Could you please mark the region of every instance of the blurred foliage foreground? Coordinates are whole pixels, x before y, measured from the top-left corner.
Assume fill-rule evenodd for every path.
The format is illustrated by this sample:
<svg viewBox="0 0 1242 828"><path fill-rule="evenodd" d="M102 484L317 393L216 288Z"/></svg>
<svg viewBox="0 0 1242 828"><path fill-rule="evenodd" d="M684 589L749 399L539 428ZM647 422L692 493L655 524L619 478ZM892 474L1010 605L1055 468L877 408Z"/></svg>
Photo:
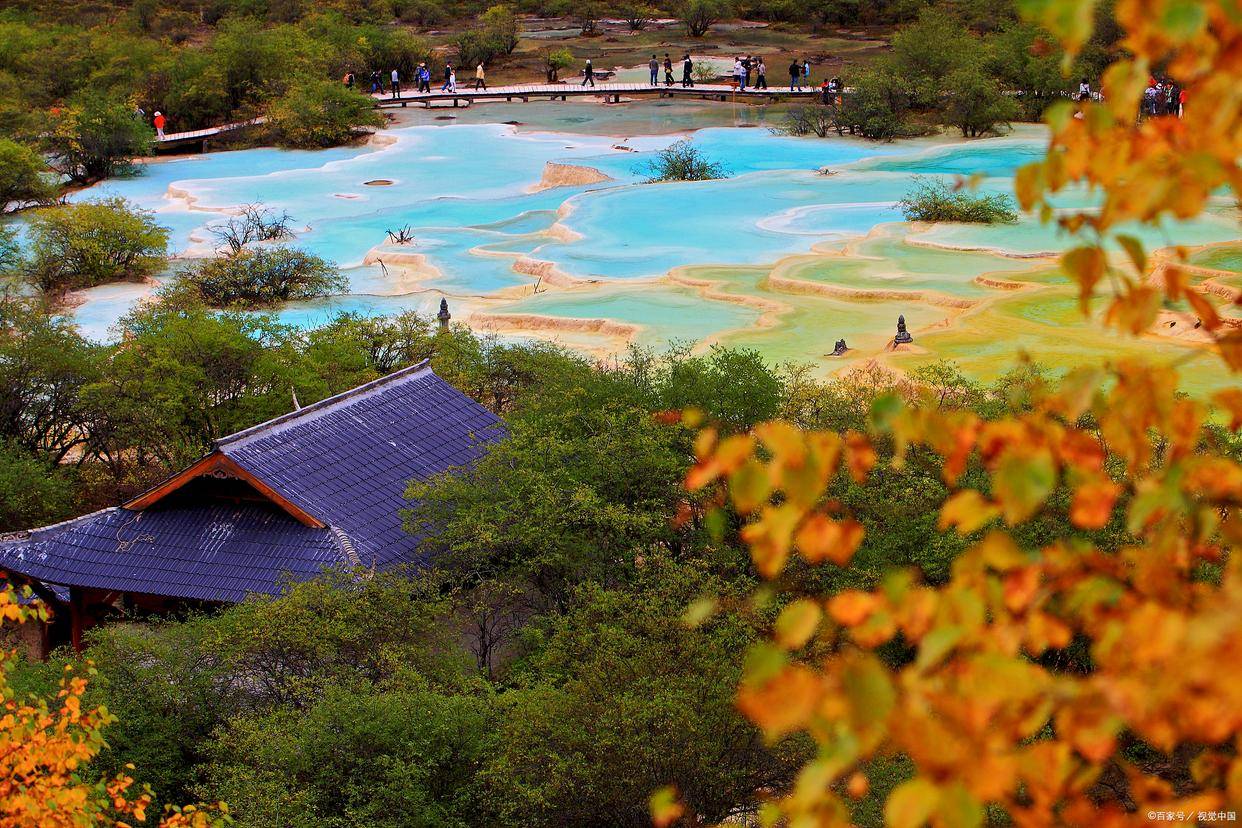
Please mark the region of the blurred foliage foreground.
<svg viewBox="0 0 1242 828"><path fill-rule="evenodd" d="M894 571L875 589L802 595L784 607L768 641L751 649L738 705L770 737L806 732L819 746L789 792L764 806L765 824L847 825L850 801L868 792L867 762L883 756L908 756L916 772L887 795L883 814L888 825L1122 825L1144 820L1215 821L1242 804L1242 565L1235 553L1241 542L1242 469L1205 427L1205 407L1176 393L1176 372L1141 363L1075 369L1055 387L1035 388L1023 411L983 423L971 413L881 398L873 406L868 434L801 430L778 420L721 440L712 428L701 430L688 489L713 488L717 505L746 517L742 531L758 571L778 590L791 556L846 568L865 531L828 492L838 474L862 484L876 471L877 447L891 452L891 464L935 463L951 492L940 508L939 525L974 539L943 585L924 586L915 572ZM1103 101L1057 105L1046 116L1053 132L1047 159L1023 170L1016 181L1019 201L1087 241L1064 255L1063 267L1080 286L1084 309L1099 288L1111 289L1108 323L1136 335L1148 330L1165 300L1188 299L1230 371L1242 369L1242 331L1228 326L1186 285L1176 260L1153 269L1136 238L1114 234L1119 223L1195 217L1222 186L1242 194L1242 8L1235 2L1121 0L1115 10L1126 52L1103 75ZM1014 530L1037 517L1058 485L1072 489L1071 529L1094 530L1119 520L1133 540L1107 553L1073 530L1036 549L1015 540ZM1025 10L1059 37L1070 56L1090 36L1092 2L1031 0ZM1135 119L1135 104L1151 73L1165 72L1189 91L1185 118ZM1069 184L1085 184L1103 196L1099 211L1054 214L1049 197ZM670 824L686 811L675 790L665 788L651 800L656 823ZM1234 432L1242 425L1242 389L1217 395ZM969 459L982 461L987 477L964 486L959 479ZM1114 265L1103 248L1111 239L1125 252L1125 266Z"/></svg>

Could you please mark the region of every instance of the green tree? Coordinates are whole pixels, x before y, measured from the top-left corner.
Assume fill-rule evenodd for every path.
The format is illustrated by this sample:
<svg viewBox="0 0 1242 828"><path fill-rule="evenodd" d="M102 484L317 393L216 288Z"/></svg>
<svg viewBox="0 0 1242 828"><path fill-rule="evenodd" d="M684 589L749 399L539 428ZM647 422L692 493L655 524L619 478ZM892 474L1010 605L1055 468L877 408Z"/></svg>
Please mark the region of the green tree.
<svg viewBox="0 0 1242 828"><path fill-rule="evenodd" d="M12 203L24 204L29 203L44 204L54 199L58 190L49 176L47 166L42 157L33 149L8 139L0 138L0 213Z"/></svg>
<svg viewBox="0 0 1242 828"><path fill-rule="evenodd" d="M374 109L373 101L367 96L333 81L310 81L293 86L286 94L269 106L266 128L271 139L280 146L308 148L329 147L345 143L357 137L361 129L382 127L384 118Z"/></svg>
<svg viewBox="0 0 1242 828"><path fill-rule="evenodd" d="M488 734L485 695L451 695L419 687L411 677L412 687L329 687L304 709L282 708L266 714L242 716L229 721L210 744L210 757L205 769L204 789L219 792L251 828L316 828L320 826L369 826L373 828L464 828L477 823L478 808L472 796L477 768L485 756Z"/></svg>
<svg viewBox="0 0 1242 828"><path fill-rule="evenodd" d="M133 107L122 101L103 98L88 92L75 98L57 119L53 129L45 139L53 168L73 181L89 182L133 171L133 159L151 154L154 133L150 126L140 119Z"/></svg>
<svg viewBox="0 0 1242 828"><path fill-rule="evenodd" d="M948 77L954 72L977 61L981 45L961 24L945 12L928 6L920 15L917 22L898 31L892 38L891 70L902 82L915 103L921 107L931 108L938 105L940 94L945 91Z"/></svg>
<svg viewBox="0 0 1242 828"><path fill-rule="evenodd" d="M90 450L116 467L128 460L168 469L201 455L213 439L291 410L294 388L303 403L323 397L323 384L304 371L289 331L271 317L257 314L217 313L180 295L137 308L119 322L117 334L127 345L114 350L104 375L81 390L83 404L91 413Z"/></svg>
<svg viewBox="0 0 1242 828"><path fill-rule="evenodd" d="M69 517L73 506L71 482L50 464L11 442L0 441L0 532L19 530L47 524Z"/></svg>
<svg viewBox="0 0 1242 828"><path fill-rule="evenodd" d="M331 262L296 248L279 246L246 248L233 255L211 258L181 273L178 278L178 285L194 290L209 305L215 307L250 307L271 305L288 301L321 297L343 292L347 286L347 279Z"/></svg>
<svg viewBox="0 0 1242 828"><path fill-rule="evenodd" d="M559 73L573 65L575 59L572 52L566 47L545 51L545 58L547 79L549 83L559 81Z"/></svg>
<svg viewBox="0 0 1242 828"><path fill-rule="evenodd" d="M479 22L487 36L496 42L501 52L507 55L513 53L519 43L521 28L518 20L511 6L501 4L489 7L479 18Z"/></svg>
<svg viewBox="0 0 1242 828"><path fill-rule="evenodd" d="M124 199L113 198L40 209L32 215L29 227L30 248L29 279L41 290L52 293L85 288L121 280L142 281L164 267L168 230L157 224L151 213L131 207Z"/></svg>
<svg viewBox="0 0 1242 828"><path fill-rule="evenodd" d="M646 27L654 18L658 17L660 13L659 9L647 4L639 2L625 3L618 8L618 15L625 21L629 30L635 32L640 31Z"/></svg>
<svg viewBox="0 0 1242 828"><path fill-rule="evenodd" d="M861 73L853 82L853 93L845 97L845 111L840 117L849 124L852 132L873 140L889 140L917 133L910 121L910 112L912 103L909 83L889 69L881 67Z"/></svg>
<svg viewBox="0 0 1242 828"><path fill-rule="evenodd" d="M676 15L686 27L688 35L692 37L702 37L707 33L711 26L732 14L732 7L728 0L681 0L675 10Z"/></svg>
<svg viewBox="0 0 1242 828"><path fill-rule="evenodd" d="M469 29L456 35L452 41L457 54L457 66L464 76L465 70L481 63L486 65L503 52L503 48L499 40L487 30L475 30Z"/></svg>
<svg viewBox="0 0 1242 828"><path fill-rule="evenodd" d="M13 444L38 457L57 464L86 440L87 418L79 399L81 389L98 377L100 372L99 349L86 341L70 321L52 314L43 306L30 300L0 297L0 441Z"/></svg>
<svg viewBox="0 0 1242 828"><path fill-rule="evenodd" d="M989 77L977 66L957 70L947 77L942 106L942 117L947 123L960 129L964 137L976 137L1009 127L1007 123L1018 116L1018 107L1012 98L1004 94L997 81Z"/></svg>
<svg viewBox="0 0 1242 828"><path fill-rule="evenodd" d="M564 606L573 585L587 579L611 583L632 573L635 557L647 550L678 545L681 532L670 527L669 516L675 512L685 460L678 430L657 424L643 405L625 399L621 381L600 377L585 387L567 382L553 404L528 406L508 417L509 437L491 450L468 474L445 475L412 485L407 495L419 503L407 517L407 527L440 526L428 544L454 573L515 574L533 584L548 604Z"/></svg>
<svg viewBox="0 0 1242 828"><path fill-rule="evenodd" d="M715 824L737 814L754 813L764 792L784 789L792 779L792 768L808 756L802 743L785 741L769 747L734 708L735 683L742 672L737 654L759 638L759 620L725 611L695 630L681 621L687 605L706 590L728 604L740 595L749 582L727 583L702 563L674 564L657 554L645 559L636 582L627 588L587 585L575 591L572 610L536 623L526 635L533 651L520 657L506 681L514 688L498 696L494 738L479 775L495 823L528 826L593 825L648 826L647 801L653 789L675 783L694 817L687 824Z"/></svg>

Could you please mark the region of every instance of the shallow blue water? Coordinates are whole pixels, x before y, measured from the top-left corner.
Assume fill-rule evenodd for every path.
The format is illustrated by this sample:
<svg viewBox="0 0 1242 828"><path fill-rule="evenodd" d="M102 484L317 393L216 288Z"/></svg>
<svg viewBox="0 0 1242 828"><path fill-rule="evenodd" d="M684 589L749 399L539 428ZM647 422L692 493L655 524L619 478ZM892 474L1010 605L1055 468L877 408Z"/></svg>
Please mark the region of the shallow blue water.
<svg viewBox="0 0 1242 828"><path fill-rule="evenodd" d="M206 225L226 219L225 210L256 202L292 217L298 245L336 262L349 275L351 295L281 309L282 318L299 325L317 324L342 308L370 315L430 306L440 296L481 297L534 280L512 268L518 256L545 261L571 276L620 282L661 277L679 266L706 264L739 265L770 263L819 243L849 240L902 217L894 205L909 188L911 175L986 175L984 190L1010 191L1013 171L1042 153L1042 140L1001 139L937 147L784 137L762 128L708 128L693 133L690 139L707 157L726 166L731 178L706 182L645 184L647 161L679 136L616 137L517 132L506 125L413 126L384 133L392 145L303 152L263 149L211 154L149 165L141 176L108 182L75 195L76 200L117 195L153 212L170 229L172 250L193 255L210 254ZM1022 253L1044 251L1056 231L1026 218L1013 228L939 227L927 239L951 245L990 247ZM440 275L411 287L362 262L368 252L386 243L386 230L409 226L416 243L400 251L421 254ZM101 338L128 305L126 291L102 289L88 293L76 317L87 333ZM612 179L599 184L534 191L549 161L590 166ZM637 295L603 301L593 314L589 301L543 302L549 308L603 317L623 307L628 321L643 322ZM1198 222L1192 235L1195 243L1237 238L1236 220ZM670 307L651 308L651 320L669 315ZM393 182L388 186L367 186L377 178Z"/></svg>

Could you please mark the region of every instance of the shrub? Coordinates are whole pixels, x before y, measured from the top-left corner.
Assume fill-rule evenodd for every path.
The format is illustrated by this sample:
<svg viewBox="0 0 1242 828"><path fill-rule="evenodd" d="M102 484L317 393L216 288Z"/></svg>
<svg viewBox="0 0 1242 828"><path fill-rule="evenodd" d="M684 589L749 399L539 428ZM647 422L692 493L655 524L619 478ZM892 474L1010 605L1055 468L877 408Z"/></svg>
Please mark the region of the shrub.
<svg viewBox="0 0 1242 828"><path fill-rule="evenodd" d="M157 224L149 212L134 208L122 198L40 209L33 215L30 225L30 262L27 268L31 282L44 292L60 292L124 280L143 280L164 267L168 230Z"/></svg>
<svg viewBox="0 0 1242 828"><path fill-rule="evenodd" d="M71 179L80 182L92 181L131 171L133 158L151 154L154 132L127 103L120 101L112 101L86 93L72 103L60 118L46 140L54 168Z"/></svg>
<svg viewBox="0 0 1242 828"><path fill-rule="evenodd" d="M54 199L57 189L46 173L47 167L40 155L31 148L8 139L0 138L0 213L11 203L45 203Z"/></svg>
<svg viewBox="0 0 1242 828"><path fill-rule="evenodd" d="M722 164L709 160L687 140L681 140L658 153L643 169L649 177L648 182L691 181L709 180L725 177L728 173Z"/></svg>
<svg viewBox="0 0 1242 828"><path fill-rule="evenodd" d="M1012 198L1004 194L976 194L963 189L956 189L943 180L930 180L916 176L913 188L898 204L907 220L926 222L956 222L989 224L1015 222L1018 216Z"/></svg>
<svg viewBox="0 0 1242 828"><path fill-rule="evenodd" d="M236 255L210 259L182 274L178 281L179 285L195 289L207 304L217 307L269 305L287 301L321 297L344 291L347 281L331 262L296 248L274 247L242 250Z"/></svg>
<svg viewBox="0 0 1242 828"><path fill-rule="evenodd" d="M353 139L362 128L383 126L383 117L374 110L371 98L334 81L311 81L296 85L269 107L267 126L271 139L280 146L304 148L321 148L339 145Z"/></svg>

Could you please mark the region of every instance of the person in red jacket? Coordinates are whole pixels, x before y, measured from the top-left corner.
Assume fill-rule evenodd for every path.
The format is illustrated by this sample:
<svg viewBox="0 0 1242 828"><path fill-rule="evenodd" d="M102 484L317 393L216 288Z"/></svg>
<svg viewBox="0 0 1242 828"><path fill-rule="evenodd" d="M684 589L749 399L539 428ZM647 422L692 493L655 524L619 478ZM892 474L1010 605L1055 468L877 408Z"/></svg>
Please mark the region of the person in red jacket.
<svg viewBox="0 0 1242 828"><path fill-rule="evenodd" d="M157 136L160 140L164 138L164 130L166 119L159 110L154 113L153 123L156 130Z"/></svg>

